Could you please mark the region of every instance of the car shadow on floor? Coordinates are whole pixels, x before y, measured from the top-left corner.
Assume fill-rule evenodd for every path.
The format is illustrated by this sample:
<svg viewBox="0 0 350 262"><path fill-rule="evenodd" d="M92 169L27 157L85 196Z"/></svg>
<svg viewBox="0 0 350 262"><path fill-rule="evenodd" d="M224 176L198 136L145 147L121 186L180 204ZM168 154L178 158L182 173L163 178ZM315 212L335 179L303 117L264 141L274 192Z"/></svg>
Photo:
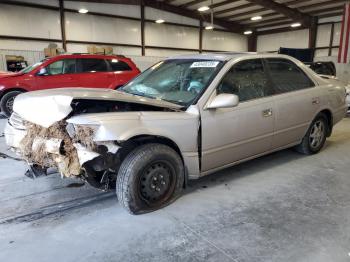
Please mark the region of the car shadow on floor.
<svg viewBox="0 0 350 262"><path fill-rule="evenodd" d="M188 194L200 188L207 188L213 186L221 185L225 185L230 182L241 179L241 178L252 175L259 175L256 173L266 171L270 169L272 170L276 167L308 156L300 154L296 152L292 149L288 149L276 152L254 159L241 163L231 167L226 168L222 170L195 180L190 180L184 194Z"/></svg>

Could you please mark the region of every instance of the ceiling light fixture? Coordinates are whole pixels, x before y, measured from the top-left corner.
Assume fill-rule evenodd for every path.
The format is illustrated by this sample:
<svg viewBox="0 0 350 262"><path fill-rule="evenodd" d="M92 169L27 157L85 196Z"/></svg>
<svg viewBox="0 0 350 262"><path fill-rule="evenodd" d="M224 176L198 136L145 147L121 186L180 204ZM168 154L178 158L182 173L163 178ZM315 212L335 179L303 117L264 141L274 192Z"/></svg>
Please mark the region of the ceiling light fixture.
<svg viewBox="0 0 350 262"><path fill-rule="evenodd" d="M262 18L262 16L255 16L250 18L252 19L250 20L255 21L263 19Z"/></svg>
<svg viewBox="0 0 350 262"><path fill-rule="evenodd" d="M161 24L165 22L166 21L162 19L158 19L154 22L160 24Z"/></svg>
<svg viewBox="0 0 350 262"><path fill-rule="evenodd" d="M207 26L204 28L207 30L213 30L215 28L211 25Z"/></svg>
<svg viewBox="0 0 350 262"><path fill-rule="evenodd" d="M78 10L78 12L84 14L88 13L88 10L83 8L82 8Z"/></svg>
<svg viewBox="0 0 350 262"><path fill-rule="evenodd" d="M291 24L291 27L295 28L296 27L300 27L301 25L301 23L295 23Z"/></svg>
<svg viewBox="0 0 350 262"><path fill-rule="evenodd" d="M244 32L244 35L249 35L253 33L251 30L248 30Z"/></svg>
<svg viewBox="0 0 350 262"><path fill-rule="evenodd" d="M200 12L204 12L210 9L210 7L206 6L201 6L203 7L199 7L197 10Z"/></svg>

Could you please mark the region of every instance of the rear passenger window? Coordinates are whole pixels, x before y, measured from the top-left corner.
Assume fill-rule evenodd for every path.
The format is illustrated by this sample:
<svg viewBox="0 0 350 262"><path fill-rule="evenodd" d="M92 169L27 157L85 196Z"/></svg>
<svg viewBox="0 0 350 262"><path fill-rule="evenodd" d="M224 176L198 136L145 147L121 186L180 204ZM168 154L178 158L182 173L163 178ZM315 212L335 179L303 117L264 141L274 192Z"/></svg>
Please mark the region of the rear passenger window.
<svg viewBox="0 0 350 262"><path fill-rule="evenodd" d="M258 59L253 59L240 62L233 66L224 77L219 85L217 89L217 94L226 93L234 94L238 96L240 101L241 102L264 97L272 94L268 80L268 79L264 71L262 60Z"/></svg>
<svg viewBox="0 0 350 262"><path fill-rule="evenodd" d="M80 71L83 73L88 72L106 72L107 70L107 64L105 60L103 59L95 59L88 58L84 59L80 59L81 69Z"/></svg>
<svg viewBox="0 0 350 262"><path fill-rule="evenodd" d="M274 85L275 93L279 94L282 93L294 91L312 87L315 85L308 77L297 65L290 61L285 59L273 58L269 58L271 59L266 59L272 81Z"/></svg>
<svg viewBox="0 0 350 262"><path fill-rule="evenodd" d="M132 71L131 67L125 62L117 59L112 59L110 60L106 60L108 61L110 65L111 71Z"/></svg>

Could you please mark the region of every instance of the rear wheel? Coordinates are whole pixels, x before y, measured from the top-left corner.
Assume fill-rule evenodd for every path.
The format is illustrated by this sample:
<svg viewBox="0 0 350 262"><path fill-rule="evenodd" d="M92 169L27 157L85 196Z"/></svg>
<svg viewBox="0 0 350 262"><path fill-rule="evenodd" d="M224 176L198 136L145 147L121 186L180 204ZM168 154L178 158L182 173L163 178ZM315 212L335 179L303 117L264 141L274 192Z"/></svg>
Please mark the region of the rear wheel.
<svg viewBox="0 0 350 262"><path fill-rule="evenodd" d="M137 148L128 155L124 160L119 170L117 178L116 191L120 204L132 214L140 214L156 210L170 203L179 196L183 186L184 180L184 169L182 161L178 153L168 146L160 144L147 144Z"/></svg>
<svg viewBox="0 0 350 262"><path fill-rule="evenodd" d="M7 93L1 98L0 105L1 112L7 117L10 117L13 111L13 104L16 97L18 95L22 93L21 91L11 91Z"/></svg>
<svg viewBox="0 0 350 262"><path fill-rule="evenodd" d="M302 141L296 148L297 151L301 153L309 155L317 153L322 149L326 140L327 135L329 128L329 126L327 118L323 113L320 113L314 120L311 124L307 132Z"/></svg>

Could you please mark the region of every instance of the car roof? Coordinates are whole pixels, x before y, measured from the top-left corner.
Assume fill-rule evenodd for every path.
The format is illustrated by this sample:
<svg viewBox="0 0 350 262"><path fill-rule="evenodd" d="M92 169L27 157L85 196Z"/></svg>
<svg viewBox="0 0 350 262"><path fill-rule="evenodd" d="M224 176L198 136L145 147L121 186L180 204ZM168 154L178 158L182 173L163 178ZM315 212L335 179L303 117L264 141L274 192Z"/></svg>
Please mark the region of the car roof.
<svg viewBox="0 0 350 262"><path fill-rule="evenodd" d="M246 57L250 57L263 58L270 57L274 58L278 57L283 58L288 58L290 59L291 57L285 55L264 53L265 54L263 54L255 52L220 52L216 53L214 52L212 53L196 54L180 55L167 58L167 60L180 59L190 59L207 60L211 60L228 61L234 59L236 59Z"/></svg>
<svg viewBox="0 0 350 262"><path fill-rule="evenodd" d="M180 55L167 58L170 59L192 59L215 60L226 61L230 60L234 58L238 58L244 56L251 55L255 55L258 53L250 52L216 52L218 53L213 52L212 53L192 54L184 55Z"/></svg>
<svg viewBox="0 0 350 262"><path fill-rule="evenodd" d="M58 55L48 58L78 58L82 57L89 58L109 58L128 59L127 57L115 55L111 55L95 54L60 54L62 55Z"/></svg>

